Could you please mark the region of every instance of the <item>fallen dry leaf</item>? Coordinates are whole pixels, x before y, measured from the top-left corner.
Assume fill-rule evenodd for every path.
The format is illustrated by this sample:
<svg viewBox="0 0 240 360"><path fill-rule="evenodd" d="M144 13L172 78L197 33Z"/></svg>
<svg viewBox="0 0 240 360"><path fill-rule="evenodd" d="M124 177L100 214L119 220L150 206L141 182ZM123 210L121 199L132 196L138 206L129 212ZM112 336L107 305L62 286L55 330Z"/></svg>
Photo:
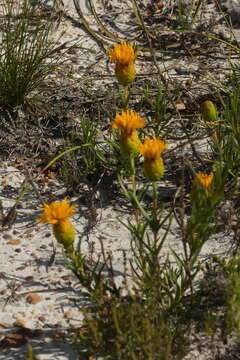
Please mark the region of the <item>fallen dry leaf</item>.
<svg viewBox="0 0 240 360"><path fill-rule="evenodd" d="M22 242L21 241L20 239L11 239L13 240L9 240L7 243L7 244L12 245L18 245Z"/></svg>
<svg viewBox="0 0 240 360"><path fill-rule="evenodd" d="M177 110L185 110L186 108L185 104L183 103L176 103L175 106Z"/></svg>

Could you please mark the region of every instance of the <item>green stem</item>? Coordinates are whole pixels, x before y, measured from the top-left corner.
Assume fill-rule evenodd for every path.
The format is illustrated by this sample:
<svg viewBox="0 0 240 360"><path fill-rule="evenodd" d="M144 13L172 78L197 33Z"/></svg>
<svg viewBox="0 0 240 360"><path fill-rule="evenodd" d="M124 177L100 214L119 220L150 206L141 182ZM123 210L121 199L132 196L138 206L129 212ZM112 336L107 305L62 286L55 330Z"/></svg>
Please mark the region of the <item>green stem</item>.
<svg viewBox="0 0 240 360"><path fill-rule="evenodd" d="M135 157L132 155L130 155L129 158L130 167L131 175L133 175L135 178L135 171L136 173L135 164Z"/></svg>
<svg viewBox="0 0 240 360"><path fill-rule="evenodd" d="M153 195L153 205L152 203L153 209L153 211L155 218L157 214L158 199L157 188L155 180L153 183L152 181Z"/></svg>
<svg viewBox="0 0 240 360"><path fill-rule="evenodd" d="M152 209L154 221L157 221L157 212L158 204L158 200L157 185L155 181L153 181L152 184L153 193L152 196L153 196ZM158 231L154 231L154 247L156 247L157 241L157 235Z"/></svg>
<svg viewBox="0 0 240 360"><path fill-rule="evenodd" d="M69 149L63 152L58 155L47 164L41 172L43 173L44 172L50 167L58 160L65 155L76 150L80 149L83 146L76 146L74 147Z"/></svg>

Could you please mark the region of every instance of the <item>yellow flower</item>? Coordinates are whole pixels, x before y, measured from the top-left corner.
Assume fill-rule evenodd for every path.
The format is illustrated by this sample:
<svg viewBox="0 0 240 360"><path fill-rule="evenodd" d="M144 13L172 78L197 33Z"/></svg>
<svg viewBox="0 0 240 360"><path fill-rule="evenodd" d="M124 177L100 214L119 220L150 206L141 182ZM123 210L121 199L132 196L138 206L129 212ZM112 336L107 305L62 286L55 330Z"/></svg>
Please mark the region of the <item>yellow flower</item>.
<svg viewBox="0 0 240 360"><path fill-rule="evenodd" d="M167 146L167 143L154 137L155 138L151 139L148 136L145 140L144 144L141 144L139 148L140 153L143 155L144 159L143 167L144 175L151 181L156 181L160 179L163 175L164 173L164 166L163 161L161 157L162 152L164 151Z"/></svg>
<svg viewBox="0 0 240 360"><path fill-rule="evenodd" d="M125 65L130 64L128 63L134 62L138 54L138 52L134 50L133 46L131 44L127 44L124 40L121 44L115 44L113 49L108 51L109 58L113 61L120 64Z"/></svg>
<svg viewBox="0 0 240 360"><path fill-rule="evenodd" d="M145 125L146 121L142 120L140 116L133 110L128 110L128 109L124 111L123 110L122 114L117 113L114 121L109 124L113 127L111 128L117 129L126 134L130 134L132 131L138 129L136 128L141 128Z"/></svg>
<svg viewBox="0 0 240 360"><path fill-rule="evenodd" d="M138 52L134 50L133 46L131 44L127 44L125 41L120 44L115 44L113 49L112 49L108 51L108 55L111 60L116 63L115 74L117 79L122 85L126 86L134 81L135 77L135 70L134 63L136 58L138 54Z"/></svg>
<svg viewBox="0 0 240 360"><path fill-rule="evenodd" d="M121 114L117 113L114 121L109 124L113 129L117 129L121 132L120 139L120 147L123 155L128 156L132 154L137 155L139 151L139 147L141 143L137 133L136 129L141 128L147 123L133 110L125 110Z"/></svg>
<svg viewBox="0 0 240 360"><path fill-rule="evenodd" d="M143 155L145 160L149 160L150 161L159 158L167 146L167 143L154 137L153 139L147 137L142 145L140 149L141 154Z"/></svg>
<svg viewBox="0 0 240 360"><path fill-rule="evenodd" d="M45 223L49 223L54 224L58 223L58 222L66 219L69 217L74 215L75 211L75 205L69 205L69 204L65 198L63 201L59 201L53 202L49 205L48 204L44 204L43 213L43 215L39 217L39 221Z"/></svg>
<svg viewBox="0 0 240 360"><path fill-rule="evenodd" d="M65 249L72 253L73 249L73 244L75 237L75 230L72 224L68 219L68 217L73 216L75 211L75 205L70 205L65 198L63 201L57 201L50 204L44 204L43 210L43 214L38 218L39 222L45 223L49 223L53 225L53 231L56 238L59 243L63 245Z"/></svg>
<svg viewBox="0 0 240 360"><path fill-rule="evenodd" d="M217 110L213 102L209 100L206 100L202 102L200 106L201 112L201 114L204 120L208 122L212 122L217 120Z"/></svg>

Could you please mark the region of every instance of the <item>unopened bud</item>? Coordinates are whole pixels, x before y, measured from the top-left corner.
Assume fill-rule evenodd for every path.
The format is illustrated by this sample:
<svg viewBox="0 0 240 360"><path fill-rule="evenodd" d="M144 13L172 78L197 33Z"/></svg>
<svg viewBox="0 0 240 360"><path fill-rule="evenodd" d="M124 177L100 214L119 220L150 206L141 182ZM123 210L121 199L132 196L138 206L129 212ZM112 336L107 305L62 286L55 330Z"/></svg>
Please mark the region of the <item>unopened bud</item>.
<svg viewBox="0 0 240 360"><path fill-rule="evenodd" d="M203 118L206 122L212 122L217 120L217 111L216 107L213 102L209 100L206 100L202 102L200 106L201 112L201 114Z"/></svg>

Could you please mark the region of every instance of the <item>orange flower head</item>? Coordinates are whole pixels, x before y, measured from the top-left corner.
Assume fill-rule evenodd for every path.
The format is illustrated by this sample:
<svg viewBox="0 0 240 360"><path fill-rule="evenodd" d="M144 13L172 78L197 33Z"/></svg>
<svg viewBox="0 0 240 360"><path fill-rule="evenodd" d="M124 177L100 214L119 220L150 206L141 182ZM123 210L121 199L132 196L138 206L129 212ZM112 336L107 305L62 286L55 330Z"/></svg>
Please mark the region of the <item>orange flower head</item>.
<svg viewBox="0 0 240 360"><path fill-rule="evenodd" d="M140 116L133 110L128 110L123 111L122 114L117 113L114 121L109 124L111 125L113 129L117 129L119 130L126 135L128 135L138 128L142 128L145 125L146 121L142 120Z"/></svg>
<svg viewBox="0 0 240 360"><path fill-rule="evenodd" d="M140 152L144 157L145 160L150 161L157 159L161 156L162 152L166 149L167 145L167 143L154 137L153 139L152 139L148 137L145 140L144 144L141 145L139 151L140 149Z"/></svg>
<svg viewBox="0 0 240 360"><path fill-rule="evenodd" d="M44 204L43 212L42 216L39 217L39 222L55 224L59 222L60 221L67 219L69 217L74 215L75 211L75 205L70 205L65 198L63 201L55 201L48 205L49 204Z"/></svg>
<svg viewBox="0 0 240 360"><path fill-rule="evenodd" d="M160 180L164 173L164 164L161 155L167 146L167 143L154 137L155 138L151 139L147 136L144 143L139 146L139 150L142 155L143 155L144 159L143 168L144 174L148 180L152 181L153 182Z"/></svg>
<svg viewBox="0 0 240 360"><path fill-rule="evenodd" d="M113 49L109 50L108 53L109 58L114 62L118 64L125 65L132 63L134 63L135 60L138 54L138 52L134 50L134 47L130 44L129 44L124 41L120 44L115 44Z"/></svg>

